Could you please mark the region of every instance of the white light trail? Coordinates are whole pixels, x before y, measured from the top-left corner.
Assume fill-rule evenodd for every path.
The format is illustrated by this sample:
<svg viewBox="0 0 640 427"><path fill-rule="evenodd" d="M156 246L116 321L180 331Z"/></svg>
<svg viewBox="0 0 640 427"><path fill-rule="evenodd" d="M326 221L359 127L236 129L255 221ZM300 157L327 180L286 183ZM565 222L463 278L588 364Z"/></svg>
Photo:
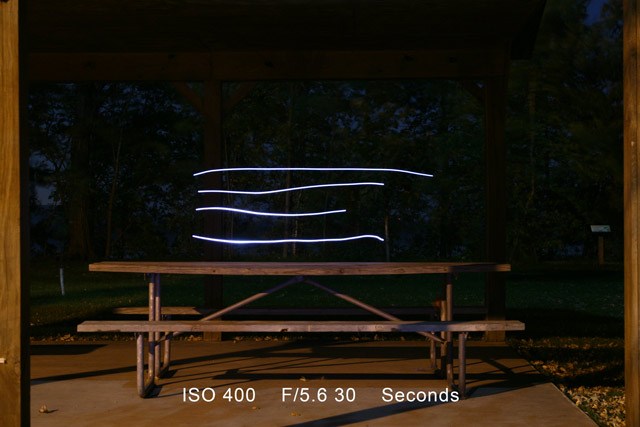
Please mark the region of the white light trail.
<svg viewBox="0 0 640 427"><path fill-rule="evenodd" d="M246 191L224 190L199 190L198 193L219 193L230 194L253 195L261 195L270 194L293 191L310 189L332 187L357 186L371 185L380 186L384 186L384 183L374 182L355 182L353 183L342 183L324 184L295 187L263 191Z"/></svg>
<svg viewBox="0 0 640 427"><path fill-rule="evenodd" d="M311 243L334 242L340 242L360 239L371 238L384 242L384 239L376 235L361 235L342 238L309 239L292 239L270 240L233 240L212 238L195 235L192 235L193 238L219 243L240 244L266 244L289 243Z"/></svg>
<svg viewBox="0 0 640 427"><path fill-rule="evenodd" d="M234 168L214 169L202 171L194 174L196 176L212 173L235 171L362 171L385 172L393 172L402 173L427 177L432 177L434 175L399 169L375 168L312 168L308 167L302 168L245 168Z"/></svg>
<svg viewBox="0 0 640 427"><path fill-rule="evenodd" d="M315 216L332 214L339 213L343 213L347 211L345 209L328 211L319 212L303 213L274 213L253 211L233 208L223 207L204 207L200 208L197 208L196 211L205 211L209 210L234 212L247 214L254 215L264 216L283 217L296 217Z"/></svg>

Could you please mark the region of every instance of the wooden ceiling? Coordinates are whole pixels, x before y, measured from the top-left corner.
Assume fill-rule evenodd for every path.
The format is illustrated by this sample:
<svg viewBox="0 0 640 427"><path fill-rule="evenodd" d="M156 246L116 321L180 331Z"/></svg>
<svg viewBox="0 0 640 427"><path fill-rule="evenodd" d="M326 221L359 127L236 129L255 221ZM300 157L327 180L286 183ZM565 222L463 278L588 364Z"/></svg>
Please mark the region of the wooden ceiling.
<svg viewBox="0 0 640 427"><path fill-rule="evenodd" d="M496 50L515 59L528 57L531 53L545 0L181 0L75 0L30 0L27 4L26 42L38 74L42 77L43 58L50 62L58 54L73 55L64 60L51 62L48 68L55 74L56 67L63 71L65 61L72 66L80 54L145 54L177 55L258 52L331 52L403 51L409 52L448 51L447 58L463 56L449 52L469 53ZM211 60L200 56L198 61L205 62Z"/></svg>

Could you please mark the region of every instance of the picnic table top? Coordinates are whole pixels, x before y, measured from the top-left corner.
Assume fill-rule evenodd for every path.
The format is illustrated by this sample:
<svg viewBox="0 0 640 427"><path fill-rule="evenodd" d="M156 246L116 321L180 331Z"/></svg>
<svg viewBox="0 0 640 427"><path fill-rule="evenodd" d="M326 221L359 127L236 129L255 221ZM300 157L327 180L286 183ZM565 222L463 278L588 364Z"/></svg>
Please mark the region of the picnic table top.
<svg viewBox="0 0 640 427"><path fill-rule="evenodd" d="M511 270L511 264L487 262L151 262L129 261L107 261L89 264L89 271L102 272L157 273L178 274L237 275L280 275L287 276L328 275L386 275L474 272L506 272Z"/></svg>

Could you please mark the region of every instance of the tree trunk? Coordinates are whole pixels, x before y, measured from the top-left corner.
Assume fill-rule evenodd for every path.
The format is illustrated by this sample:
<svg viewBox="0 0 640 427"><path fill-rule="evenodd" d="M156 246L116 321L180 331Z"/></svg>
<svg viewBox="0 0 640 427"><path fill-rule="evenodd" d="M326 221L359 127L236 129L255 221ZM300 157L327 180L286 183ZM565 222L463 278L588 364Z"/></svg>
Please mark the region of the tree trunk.
<svg viewBox="0 0 640 427"><path fill-rule="evenodd" d="M94 258L89 221L90 207L89 197L91 178L90 168L89 149L94 117L96 111L95 98L96 87L90 83L77 85L77 99L75 120L71 142L70 164L68 169L66 190L68 202L66 208L68 216L69 232L69 240L68 255L86 260Z"/></svg>
<svg viewBox="0 0 640 427"><path fill-rule="evenodd" d="M105 253L105 259L109 259L111 255L111 241L112 227L113 207L115 200L115 195L117 184L119 169L119 164L123 135L123 124L121 124L119 139L117 145L114 155L114 171L110 193L107 214L107 229Z"/></svg>

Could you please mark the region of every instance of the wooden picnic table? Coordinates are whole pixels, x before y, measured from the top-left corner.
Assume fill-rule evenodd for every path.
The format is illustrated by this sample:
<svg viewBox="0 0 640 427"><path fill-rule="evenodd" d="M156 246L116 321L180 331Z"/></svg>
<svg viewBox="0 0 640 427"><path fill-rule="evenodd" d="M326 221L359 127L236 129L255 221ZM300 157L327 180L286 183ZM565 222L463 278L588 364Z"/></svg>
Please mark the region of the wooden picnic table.
<svg viewBox="0 0 640 427"><path fill-rule="evenodd" d="M79 331L113 330L149 332L148 365L150 384L144 386L141 333L136 334L138 345L138 387L140 395L145 395L170 364L170 339L183 332L208 330L257 332L278 330L290 332L303 330L314 331L333 331L337 332L377 330L385 332L408 330L401 320L387 312L321 284L309 276L374 275L402 275L441 274L443 278L443 297L440 320L446 326L442 328L428 322L415 326L415 331L431 339L431 361L435 368L435 342L441 343L442 353L441 369L446 365L446 375L449 383L453 385L453 331L461 332L452 324L453 318L453 290L454 276L458 273L510 272L510 264L486 262L146 262L110 261L90 264L89 271L97 272L144 273L149 279L149 293L148 322L131 322L127 325L116 322L86 322L78 326ZM228 307L213 312L200 319L202 323L166 322L163 317L161 297L161 274L226 275L255 276L259 275L288 276L292 278L276 286L257 293ZM211 321L259 299L296 283L308 283L385 319L387 322L323 322L307 322L303 325L292 321L264 322L229 322L225 325ZM463 325L465 340L467 331L497 328L518 329L522 325L485 322L481 325ZM164 363L160 362L160 345L164 343ZM439 330L443 336L434 335ZM161 338L161 330L166 331Z"/></svg>

